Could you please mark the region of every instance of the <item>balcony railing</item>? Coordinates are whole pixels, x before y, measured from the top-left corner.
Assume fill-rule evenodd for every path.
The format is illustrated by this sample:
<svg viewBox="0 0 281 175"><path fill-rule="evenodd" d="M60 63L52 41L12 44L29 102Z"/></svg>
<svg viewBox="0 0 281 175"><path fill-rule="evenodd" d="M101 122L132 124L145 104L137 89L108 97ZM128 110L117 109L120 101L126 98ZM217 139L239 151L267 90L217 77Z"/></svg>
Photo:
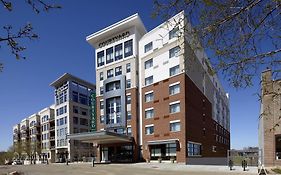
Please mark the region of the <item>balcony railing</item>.
<svg viewBox="0 0 281 175"><path fill-rule="evenodd" d="M51 128L50 126L50 130L55 130L55 126L52 126Z"/></svg>
<svg viewBox="0 0 281 175"><path fill-rule="evenodd" d="M51 140L55 140L55 136L51 136L50 139Z"/></svg>
<svg viewBox="0 0 281 175"><path fill-rule="evenodd" d="M55 149L55 146L50 146L50 149L53 150Z"/></svg>

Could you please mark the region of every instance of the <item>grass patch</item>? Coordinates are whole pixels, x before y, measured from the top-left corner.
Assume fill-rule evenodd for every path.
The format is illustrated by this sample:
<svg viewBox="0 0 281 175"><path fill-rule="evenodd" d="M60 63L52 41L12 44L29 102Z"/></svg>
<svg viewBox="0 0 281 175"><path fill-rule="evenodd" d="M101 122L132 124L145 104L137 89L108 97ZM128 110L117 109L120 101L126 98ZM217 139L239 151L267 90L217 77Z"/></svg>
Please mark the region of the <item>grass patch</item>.
<svg viewBox="0 0 281 175"><path fill-rule="evenodd" d="M278 174L281 174L281 169L277 168L273 168L275 169L271 169L272 171Z"/></svg>

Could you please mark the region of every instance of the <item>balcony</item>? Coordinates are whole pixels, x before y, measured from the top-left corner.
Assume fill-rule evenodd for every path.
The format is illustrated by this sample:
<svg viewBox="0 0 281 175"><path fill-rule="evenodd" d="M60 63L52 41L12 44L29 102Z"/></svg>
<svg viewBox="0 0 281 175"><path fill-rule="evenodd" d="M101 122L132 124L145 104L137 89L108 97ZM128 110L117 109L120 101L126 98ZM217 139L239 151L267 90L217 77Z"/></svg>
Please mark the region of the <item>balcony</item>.
<svg viewBox="0 0 281 175"><path fill-rule="evenodd" d="M50 131L55 130L55 126L51 126L53 127L50 127Z"/></svg>
<svg viewBox="0 0 281 175"><path fill-rule="evenodd" d="M50 146L50 150L54 150L55 148L55 146Z"/></svg>
<svg viewBox="0 0 281 175"><path fill-rule="evenodd" d="M51 136L50 139L51 140L55 140L55 136Z"/></svg>

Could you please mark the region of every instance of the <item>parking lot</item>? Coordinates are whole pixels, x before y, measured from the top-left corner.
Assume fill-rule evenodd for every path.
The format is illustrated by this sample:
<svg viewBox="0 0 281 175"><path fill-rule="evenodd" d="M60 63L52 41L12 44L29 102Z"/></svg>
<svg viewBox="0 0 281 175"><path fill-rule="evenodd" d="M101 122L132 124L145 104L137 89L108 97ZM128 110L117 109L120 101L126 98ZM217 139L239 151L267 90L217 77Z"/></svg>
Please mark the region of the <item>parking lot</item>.
<svg viewBox="0 0 281 175"><path fill-rule="evenodd" d="M241 174L257 174L256 168L251 168L244 173L240 167L236 167L234 171L229 171L228 167L220 166L197 166L177 164L166 164L152 163L148 164L144 163L132 164L98 164L94 167L90 164L81 164L73 163L68 165L63 164L35 165L18 165L0 166L0 175L6 174L11 172L16 171L23 173L26 175L60 175L64 174L71 175L84 175L88 174L107 175L155 175L159 174L164 175L180 175L184 174L193 175L218 175Z"/></svg>

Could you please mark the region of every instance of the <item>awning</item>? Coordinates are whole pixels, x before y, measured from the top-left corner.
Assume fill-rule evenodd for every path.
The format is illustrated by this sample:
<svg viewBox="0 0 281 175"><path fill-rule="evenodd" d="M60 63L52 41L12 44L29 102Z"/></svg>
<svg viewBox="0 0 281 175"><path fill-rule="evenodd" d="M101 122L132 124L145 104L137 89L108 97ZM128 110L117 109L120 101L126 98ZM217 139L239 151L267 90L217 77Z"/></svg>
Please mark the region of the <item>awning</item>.
<svg viewBox="0 0 281 175"><path fill-rule="evenodd" d="M90 132L82 133L71 134L66 137L71 140L76 140L81 141L87 143L104 144L117 143L121 143L132 142L132 137L122 134L106 131L98 131L94 132Z"/></svg>
<svg viewBox="0 0 281 175"><path fill-rule="evenodd" d="M147 144L150 145L154 145L165 144L176 143L180 140L178 139L169 139L165 140L161 140L147 141Z"/></svg>

